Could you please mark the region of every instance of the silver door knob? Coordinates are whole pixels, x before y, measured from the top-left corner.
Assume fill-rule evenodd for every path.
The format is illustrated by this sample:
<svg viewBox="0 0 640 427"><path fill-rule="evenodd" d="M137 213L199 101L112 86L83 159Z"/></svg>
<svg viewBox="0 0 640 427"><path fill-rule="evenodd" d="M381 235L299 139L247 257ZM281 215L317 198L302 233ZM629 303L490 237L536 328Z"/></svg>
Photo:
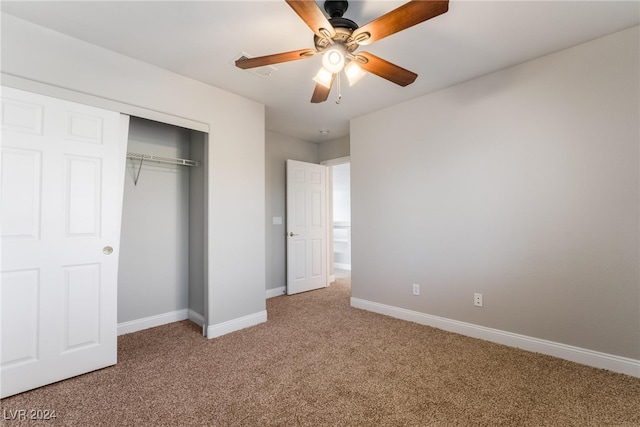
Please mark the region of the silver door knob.
<svg viewBox="0 0 640 427"><path fill-rule="evenodd" d="M106 246L103 248L103 252L105 255L109 255L113 253L113 248L110 246Z"/></svg>
<svg viewBox="0 0 640 427"><path fill-rule="evenodd" d="M297 236L299 234L292 232L290 232L289 235L291 237Z"/></svg>

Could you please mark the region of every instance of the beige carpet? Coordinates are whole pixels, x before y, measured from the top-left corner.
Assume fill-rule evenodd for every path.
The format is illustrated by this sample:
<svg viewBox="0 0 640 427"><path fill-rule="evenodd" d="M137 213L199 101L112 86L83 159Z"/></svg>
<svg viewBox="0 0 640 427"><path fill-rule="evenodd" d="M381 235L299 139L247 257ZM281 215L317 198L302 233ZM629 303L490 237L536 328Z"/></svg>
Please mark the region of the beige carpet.
<svg viewBox="0 0 640 427"><path fill-rule="evenodd" d="M2 400L3 415L18 409L55 409L57 418L39 425L108 426L521 426L640 426L640 379L477 340L351 308L349 304L350 288L346 279L324 289L294 296L283 296L267 300L268 323L211 340L203 338L198 327L185 321L119 337L119 365ZM4 426L21 425L15 421L1 420Z"/></svg>

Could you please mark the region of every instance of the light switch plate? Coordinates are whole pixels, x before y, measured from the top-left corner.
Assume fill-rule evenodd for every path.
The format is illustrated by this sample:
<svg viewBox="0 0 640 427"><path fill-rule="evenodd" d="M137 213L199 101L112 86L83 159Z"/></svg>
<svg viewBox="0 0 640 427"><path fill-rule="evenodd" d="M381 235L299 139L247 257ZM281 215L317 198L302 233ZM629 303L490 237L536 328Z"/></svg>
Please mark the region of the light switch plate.
<svg viewBox="0 0 640 427"><path fill-rule="evenodd" d="M282 225L282 217L273 217L272 220L273 225Z"/></svg>

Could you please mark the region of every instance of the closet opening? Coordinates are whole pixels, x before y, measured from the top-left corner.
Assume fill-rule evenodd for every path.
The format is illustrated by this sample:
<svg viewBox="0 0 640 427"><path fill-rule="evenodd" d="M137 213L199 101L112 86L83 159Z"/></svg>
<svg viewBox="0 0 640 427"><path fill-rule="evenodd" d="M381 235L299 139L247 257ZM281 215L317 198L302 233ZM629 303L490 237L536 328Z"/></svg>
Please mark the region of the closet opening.
<svg viewBox="0 0 640 427"><path fill-rule="evenodd" d="M124 188L118 280L118 335L182 320L189 319L205 330L207 322L206 289L207 278L206 263L206 205L207 133L131 116L130 120Z"/></svg>

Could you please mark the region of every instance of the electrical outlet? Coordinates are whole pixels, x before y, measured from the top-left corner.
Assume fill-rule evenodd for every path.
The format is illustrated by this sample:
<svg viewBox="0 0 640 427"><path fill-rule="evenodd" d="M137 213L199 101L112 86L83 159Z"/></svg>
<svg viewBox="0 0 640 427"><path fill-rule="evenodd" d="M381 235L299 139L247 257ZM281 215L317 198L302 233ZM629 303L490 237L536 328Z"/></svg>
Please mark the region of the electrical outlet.
<svg viewBox="0 0 640 427"><path fill-rule="evenodd" d="M478 307L482 307L483 305L483 294L479 293L474 293L474 305Z"/></svg>
<svg viewBox="0 0 640 427"><path fill-rule="evenodd" d="M418 284L413 284L413 295L417 296L420 295L420 285Z"/></svg>

